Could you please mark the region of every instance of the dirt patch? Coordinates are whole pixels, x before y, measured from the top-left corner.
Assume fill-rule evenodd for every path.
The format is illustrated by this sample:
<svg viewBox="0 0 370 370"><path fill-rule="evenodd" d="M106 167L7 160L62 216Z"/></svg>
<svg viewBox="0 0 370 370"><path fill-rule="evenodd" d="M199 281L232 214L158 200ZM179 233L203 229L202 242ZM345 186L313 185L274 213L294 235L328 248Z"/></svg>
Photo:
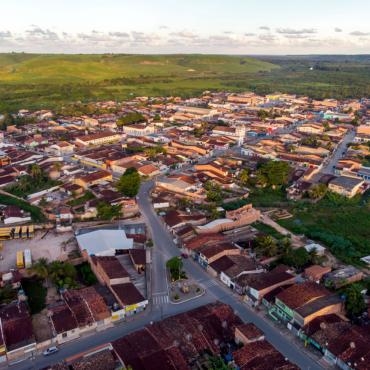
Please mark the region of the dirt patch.
<svg viewBox="0 0 370 370"><path fill-rule="evenodd" d="M52 332L48 316L47 315L47 309L45 309L39 313L32 316L32 321L33 329L35 336L37 342L42 342L52 338Z"/></svg>

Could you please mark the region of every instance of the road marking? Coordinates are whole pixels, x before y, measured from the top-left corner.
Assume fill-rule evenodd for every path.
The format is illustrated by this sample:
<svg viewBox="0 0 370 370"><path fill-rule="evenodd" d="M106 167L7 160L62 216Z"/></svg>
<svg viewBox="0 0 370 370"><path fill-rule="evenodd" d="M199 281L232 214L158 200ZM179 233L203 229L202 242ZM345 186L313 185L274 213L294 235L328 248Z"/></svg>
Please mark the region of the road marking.
<svg viewBox="0 0 370 370"><path fill-rule="evenodd" d="M208 287L216 286L217 284L218 283L214 280L208 280L204 281L200 281L199 283L205 287L205 288Z"/></svg>
<svg viewBox="0 0 370 370"><path fill-rule="evenodd" d="M164 294L162 295L157 295L152 297L153 306L154 305L160 305L167 304L169 302L169 298L168 294L164 295Z"/></svg>

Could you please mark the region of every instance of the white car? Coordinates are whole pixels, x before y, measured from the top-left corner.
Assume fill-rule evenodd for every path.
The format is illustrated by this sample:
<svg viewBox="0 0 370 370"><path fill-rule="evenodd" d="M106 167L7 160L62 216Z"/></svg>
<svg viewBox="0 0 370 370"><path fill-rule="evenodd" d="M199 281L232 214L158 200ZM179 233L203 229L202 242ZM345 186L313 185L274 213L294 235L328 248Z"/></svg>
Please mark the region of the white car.
<svg viewBox="0 0 370 370"><path fill-rule="evenodd" d="M59 349L55 346L53 346L48 348L43 352L44 357L45 356L47 356L55 353L59 351Z"/></svg>

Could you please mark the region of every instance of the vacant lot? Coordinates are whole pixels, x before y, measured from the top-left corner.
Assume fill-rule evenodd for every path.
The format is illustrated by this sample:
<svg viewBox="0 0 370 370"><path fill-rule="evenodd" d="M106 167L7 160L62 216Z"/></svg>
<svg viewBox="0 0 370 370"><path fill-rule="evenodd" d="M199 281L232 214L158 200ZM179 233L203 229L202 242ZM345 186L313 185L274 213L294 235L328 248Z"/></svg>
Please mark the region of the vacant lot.
<svg viewBox="0 0 370 370"><path fill-rule="evenodd" d="M0 263L0 271L7 271L12 268L15 268L16 262L16 252L20 250L30 249L31 251L33 261L38 259L44 257L51 261L57 259L62 259L67 258L68 253L76 247L74 236L72 232L62 233L58 234L51 231L44 237L46 231L35 233L35 238L26 240L18 239L10 240L4 242L4 247L1 253L4 258Z"/></svg>
<svg viewBox="0 0 370 370"><path fill-rule="evenodd" d="M324 243L336 257L345 262L359 264L359 258L370 254L370 194L368 191L366 195L349 200L333 194L329 194L322 200L316 204L302 202L292 205L287 205L294 217L289 219L277 221L283 226L298 234L304 234L313 239Z"/></svg>

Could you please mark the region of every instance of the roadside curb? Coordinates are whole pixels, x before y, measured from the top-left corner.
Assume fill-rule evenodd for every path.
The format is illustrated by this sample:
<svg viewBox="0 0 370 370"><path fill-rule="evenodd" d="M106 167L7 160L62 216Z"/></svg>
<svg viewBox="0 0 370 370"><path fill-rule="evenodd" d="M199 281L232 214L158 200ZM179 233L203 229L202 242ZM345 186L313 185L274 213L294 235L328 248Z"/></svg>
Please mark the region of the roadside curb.
<svg viewBox="0 0 370 370"><path fill-rule="evenodd" d="M176 305L188 302L201 297L206 294L206 289L203 288L203 289L202 293L193 297L189 298L185 300L177 301L179 302L172 301L171 297L169 300L169 303L172 304ZM170 293L169 296L170 297Z"/></svg>

